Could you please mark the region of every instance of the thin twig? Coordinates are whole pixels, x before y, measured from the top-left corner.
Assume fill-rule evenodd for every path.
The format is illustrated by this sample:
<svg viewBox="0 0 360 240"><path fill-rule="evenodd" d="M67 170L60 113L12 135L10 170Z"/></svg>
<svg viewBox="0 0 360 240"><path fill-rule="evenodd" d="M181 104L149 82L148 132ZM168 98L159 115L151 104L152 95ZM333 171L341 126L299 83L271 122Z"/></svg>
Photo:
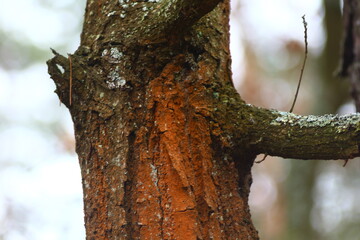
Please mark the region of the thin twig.
<svg viewBox="0 0 360 240"><path fill-rule="evenodd" d="M293 112L294 107L297 99L301 83L306 62L308 53L308 49L307 32L307 23L305 19L305 15L303 15L302 18L303 19L304 33L305 51L304 58L303 62L299 79L295 95L292 105L289 111L290 113ZM260 163L264 161L267 158L268 154L265 154L263 158L261 160L257 161L254 162L256 163ZM345 166L347 162L346 162L344 166Z"/></svg>
<svg viewBox="0 0 360 240"><path fill-rule="evenodd" d="M69 106L73 105L72 104L72 79L73 81L72 76L72 61L71 56L72 55L68 54L69 62L69 72L70 70L69 77Z"/></svg>
<svg viewBox="0 0 360 240"><path fill-rule="evenodd" d="M297 99L301 83L306 62L308 53L308 49L307 32L307 23L305 19L305 15L302 16L304 28L304 32L305 50L305 54L303 62L299 79L295 95L292 105L289 111L290 113L293 112L294 107Z"/></svg>

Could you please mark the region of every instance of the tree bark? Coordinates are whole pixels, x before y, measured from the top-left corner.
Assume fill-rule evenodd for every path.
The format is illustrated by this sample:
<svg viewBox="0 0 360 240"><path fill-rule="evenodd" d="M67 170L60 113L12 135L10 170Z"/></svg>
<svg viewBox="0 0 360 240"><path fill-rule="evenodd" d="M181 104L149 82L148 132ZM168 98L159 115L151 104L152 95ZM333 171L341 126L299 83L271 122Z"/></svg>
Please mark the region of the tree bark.
<svg viewBox="0 0 360 240"><path fill-rule="evenodd" d="M229 1L190 1L178 0L128 1L100 1L88 0L80 48L73 54L66 58L55 52L55 57L48 61L49 72L56 85L56 92L61 100L69 109L74 123L77 151L82 174L86 235L87 239L258 239L258 235L252 223L248 205L248 198L251 182L251 169L255 156L260 153L288 157L307 159L351 158L359 155L359 136L360 124L359 115L306 117L258 108L244 103L234 89L231 79L229 44Z"/></svg>

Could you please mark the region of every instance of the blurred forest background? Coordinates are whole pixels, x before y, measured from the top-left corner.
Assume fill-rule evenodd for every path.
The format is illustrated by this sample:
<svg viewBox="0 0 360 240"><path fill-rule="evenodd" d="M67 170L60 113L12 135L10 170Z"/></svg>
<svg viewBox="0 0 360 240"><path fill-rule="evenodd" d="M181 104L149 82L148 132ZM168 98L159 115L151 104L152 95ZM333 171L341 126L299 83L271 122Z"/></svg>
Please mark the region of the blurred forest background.
<svg viewBox="0 0 360 240"><path fill-rule="evenodd" d="M64 55L75 51L79 44L85 1L65 0L61 1L43 0L0 0L0 196L0 240L45 240L84 239L81 180L80 171L75 153L72 123L67 109L59 103L57 96L53 93L55 86L47 74L46 60L51 58L50 46ZM303 26L301 16L305 14L308 24L309 55L298 100L294 112L300 114L348 113L354 111L346 79L335 78L335 73L339 60L340 44L342 36L341 1L337 0L252 0L232 0L231 31L231 44L234 82L243 99L254 105L288 111L294 96L304 54ZM360 198L360 162L352 159L344 168L341 161L303 161L268 157L262 164L255 164L253 171L254 179L250 199L253 219L262 239L275 240L299 239L353 240L360 235L360 208L356 205Z"/></svg>

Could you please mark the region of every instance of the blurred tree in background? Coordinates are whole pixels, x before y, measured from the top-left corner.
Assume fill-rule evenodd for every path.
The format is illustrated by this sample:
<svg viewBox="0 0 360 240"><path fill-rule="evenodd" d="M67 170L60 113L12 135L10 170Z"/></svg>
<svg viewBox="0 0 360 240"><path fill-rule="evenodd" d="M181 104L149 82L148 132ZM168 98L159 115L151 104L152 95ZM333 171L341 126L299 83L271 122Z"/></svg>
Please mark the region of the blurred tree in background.
<svg viewBox="0 0 360 240"><path fill-rule="evenodd" d="M335 72L339 64L340 46L342 35L342 19L340 5L340 1L336 0L323 0L323 24L325 36L324 46L320 55L311 59L312 65L314 64L314 73L312 78L306 80L316 82L318 91L314 91L315 96L314 101L306 110L314 114L336 113L349 97L347 82L336 77ZM312 217L317 199L317 195L315 187L317 179L320 175L325 164L318 161L313 161L310 165L306 162L296 161L290 161L289 181L285 184L287 199L287 207L286 211L288 216L285 233L283 239L321 239L321 235L313 225ZM329 239L328 235L325 239Z"/></svg>

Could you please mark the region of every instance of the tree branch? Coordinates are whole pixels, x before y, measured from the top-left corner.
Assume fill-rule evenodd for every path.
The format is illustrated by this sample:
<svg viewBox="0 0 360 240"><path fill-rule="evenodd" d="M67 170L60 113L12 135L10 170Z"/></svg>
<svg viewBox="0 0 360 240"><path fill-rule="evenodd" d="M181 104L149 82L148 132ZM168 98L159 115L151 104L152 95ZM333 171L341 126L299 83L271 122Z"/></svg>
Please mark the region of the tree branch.
<svg viewBox="0 0 360 240"><path fill-rule="evenodd" d="M286 158L309 159L349 159L360 156L360 152L359 148L360 142L360 114L356 113L341 116L335 115L328 115L316 116L312 115L306 116L301 116L291 113L259 108L247 105L244 107L251 117L249 120L252 143L258 153L263 153Z"/></svg>
<svg viewBox="0 0 360 240"><path fill-rule="evenodd" d="M167 17L167 21L168 29L172 32L178 31L183 29L187 29L191 26L202 17L209 12L214 9L221 0L191 0L193 1L186 0L182 0L172 1L168 0L164 2L164 5L167 5L161 13Z"/></svg>
<svg viewBox="0 0 360 240"><path fill-rule="evenodd" d="M134 19L137 23L137 27L133 29L131 34L139 42L158 42L168 38L168 35L172 37L181 35L185 32L202 17L214 9L222 0L163 0L158 2L159 6L153 6L154 2L149 9L150 12L143 11L145 12ZM142 8L146 10L146 7Z"/></svg>
<svg viewBox="0 0 360 240"><path fill-rule="evenodd" d="M93 51L102 50L104 43L121 44L125 50L135 46L161 43L170 40L175 40L180 36L186 33L198 20L211 11L223 0L127 0L109 1L105 3L93 0L88 0L87 3L83 29L81 40L81 45L89 48Z"/></svg>

